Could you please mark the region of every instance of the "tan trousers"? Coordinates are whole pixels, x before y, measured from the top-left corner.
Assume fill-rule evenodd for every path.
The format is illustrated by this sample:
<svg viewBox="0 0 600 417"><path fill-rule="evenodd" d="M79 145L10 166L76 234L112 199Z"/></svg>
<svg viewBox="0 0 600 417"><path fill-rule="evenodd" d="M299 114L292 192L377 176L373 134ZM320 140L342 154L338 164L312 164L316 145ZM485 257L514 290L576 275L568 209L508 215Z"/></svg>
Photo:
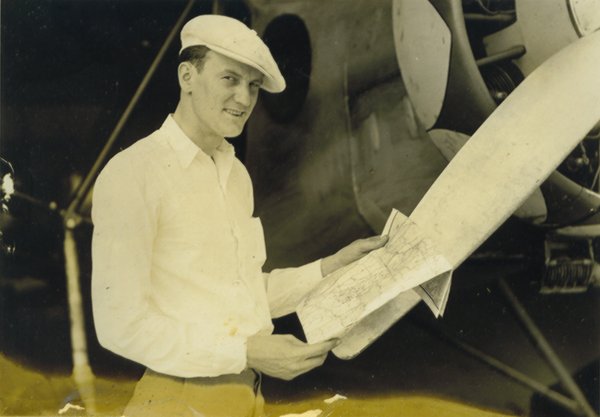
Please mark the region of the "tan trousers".
<svg viewBox="0 0 600 417"><path fill-rule="evenodd" d="M260 391L260 375L251 370L246 370L240 374L225 375L212 378L181 378L160 374L148 369L137 384L132 397L124 411L124 417L262 417L264 413L264 399Z"/></svg>

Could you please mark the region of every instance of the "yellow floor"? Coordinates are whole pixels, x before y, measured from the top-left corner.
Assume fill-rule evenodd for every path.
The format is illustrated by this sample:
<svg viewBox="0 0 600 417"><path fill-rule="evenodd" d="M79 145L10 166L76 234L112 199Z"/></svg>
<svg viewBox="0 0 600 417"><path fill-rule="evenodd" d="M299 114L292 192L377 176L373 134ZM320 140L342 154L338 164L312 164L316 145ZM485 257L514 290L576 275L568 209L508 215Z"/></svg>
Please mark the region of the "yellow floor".
<svg viewBox="0 0 600 417"><path fill-rule="evenodd" d="M274 404L267 404L266 411L268 417L278 417L285 414L300 414L313 410L321 410L319 417L442 417L504 417L509 415L481 409L449 400L425 396L400 396L352 398L336 401L330 405L322 401L327 397L318 397L311 400L307 400L290 403Z"/></svg>
<svg viewBox="0 0 600 417"><path fill-rule="evenodd" d="M329 404L324 401L331 394L326 394L292 402L266 403L266 417L277 417L288 414L302 414L312 410L321 410L320 415L313 411L312 416L327 417L463 417L503 417L508 415L455 402L450 399L413 395L408 396L400 395L381 397L376 396L342 399ZM74 381L70 377L62 375L45 375L15 363L0 354L0 416L47 416L56 416L61 408L72 398L77 404L77 392ZM95 386L96 392L97 416L120 416L134 388L134 381L97 378ZM70 410L62 415L67 416L82 415L77 410Z"/></svg>

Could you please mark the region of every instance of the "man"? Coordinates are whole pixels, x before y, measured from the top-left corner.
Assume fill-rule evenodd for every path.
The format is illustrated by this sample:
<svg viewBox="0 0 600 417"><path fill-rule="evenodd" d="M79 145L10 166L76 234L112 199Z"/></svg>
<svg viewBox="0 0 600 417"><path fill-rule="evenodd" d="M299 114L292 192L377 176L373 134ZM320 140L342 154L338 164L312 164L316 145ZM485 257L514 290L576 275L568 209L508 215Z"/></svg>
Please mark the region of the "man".
<svg viewBox="0 0 600 417"><path fill-rule="evenodd" d="M95 324L100 343L109 350L142 364L148 368L125 412L126 416L145 415L213 415L261 415L262 401L257 384L257 372L288 380L321 365L335 340L309 346L290 335L273 335L271 318L291 313L302 299L324 276L385 244L385 237L357 241L331 256L298 268L282 269L264 275L261 270L266 257L261 221L253 216L253 193L248 173L224 138L239 136L255 105L260 87L271 93L285 89L285 82L268 49L254 31L234 19L221 16L208 15L194 18L182 28L178 78L181 91L180 100L174 113L169 115L160 129L115 156L100 175L95 185L92 216L94 221L92 294Z"/></svg>

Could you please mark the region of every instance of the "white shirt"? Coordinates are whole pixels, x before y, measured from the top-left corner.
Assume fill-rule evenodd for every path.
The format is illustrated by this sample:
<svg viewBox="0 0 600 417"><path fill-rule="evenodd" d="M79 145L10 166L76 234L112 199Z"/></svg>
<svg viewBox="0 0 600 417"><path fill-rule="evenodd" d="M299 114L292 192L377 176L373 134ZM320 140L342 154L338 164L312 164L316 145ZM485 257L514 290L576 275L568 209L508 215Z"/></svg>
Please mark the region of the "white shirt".
<svg viewBox="0 0 600 417"><path fill-rule="evenodd" d="M254 207L251 180L244 166L234 155L233 147L224 140L212 159L193 143L169 115L160 129L113 157L99 176L94 189L92 215L94 224L92 290L94 320L99 341L105 348L159 372L180 377L215 376L243 371L246 366L246 339L257 333L271 334L273 327L271 318L293 312L300 301L322 277L319 261L298 268L280 269L264 275L261 269L266 257L264 237L260 219L252 216Z"/></svg>

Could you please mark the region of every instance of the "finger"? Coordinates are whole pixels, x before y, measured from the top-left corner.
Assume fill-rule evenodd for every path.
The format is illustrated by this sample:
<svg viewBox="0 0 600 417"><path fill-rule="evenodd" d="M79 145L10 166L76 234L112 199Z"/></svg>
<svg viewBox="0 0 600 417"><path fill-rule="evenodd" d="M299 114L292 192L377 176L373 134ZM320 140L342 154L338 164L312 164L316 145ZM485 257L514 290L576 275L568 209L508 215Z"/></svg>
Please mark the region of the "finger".
<svg viewBox="0 0 600 417"><path fill-rule="evenodd" d="M322 346L325 352L329 351L330 350L337 346L341 341L340 339L336 338L332 339L330 339L321 343Z"/></svg>
<svg viewBox="0 0 600 417"><path fill-rule="evenodd" d="M381 246L385 245L388 241L389 239L389 235L377 235L379 236L374 236L371 238L377 245L381 245Z"/></svg>
<svg viewBox="0 0 600 417"><path fill-rule="evenodd" d="M325 361L327 355L322 355L312 358L306 358L297 361L290 365L291 366L286 367L285 371L276 376L286 380L290 380L315 368L322 365Z"/></svg>
<svg viewBox="0 0 600 417"><path fill-rule="evenodd" d="M306 357L316 357L321 355L325 355L338 344L337 339L333 339L327 341L314 344L307 345Z"/></svg>
<svg viewBox="0 0 600 417"><path fill-rule="evenodd" d="M279 335L271 335L278 338L286 343L292 348L298 347L302 347L307 344L293 335L291 334L283 334Z"/></svg>
<svg viewBox="0 0 600 417"><path fill-rule="evenodd" d="M297 365L294 371L295 376L305 373L317 367L321 366L325 362L327 355L322 355L320 356L306 359Z"/></svg>
<svg viewBox="0 0 600 417"><path fill-rule="evenodd" d="M310 356L308 356L304 359L306 360L310 360L322 358L324 359L328 355L329 351L330 350L323 352Z"/></svg>
<svg viewBox="0 0 600 417"><path fill-rule="evenodd" d="M382 236L375 236L365 239L361 241L361 252L369 252L384 246L388 242L389 238L386 234Z"/></svg>
<svg viewBox="0 0 600 417"><path fill-rule="evenodd" d="M316 357L312 358L308 358L303 364L306 369L306 371L305 372L311 369L321 366L325 361L327 357L327 355L323 355Z"/></svg>

